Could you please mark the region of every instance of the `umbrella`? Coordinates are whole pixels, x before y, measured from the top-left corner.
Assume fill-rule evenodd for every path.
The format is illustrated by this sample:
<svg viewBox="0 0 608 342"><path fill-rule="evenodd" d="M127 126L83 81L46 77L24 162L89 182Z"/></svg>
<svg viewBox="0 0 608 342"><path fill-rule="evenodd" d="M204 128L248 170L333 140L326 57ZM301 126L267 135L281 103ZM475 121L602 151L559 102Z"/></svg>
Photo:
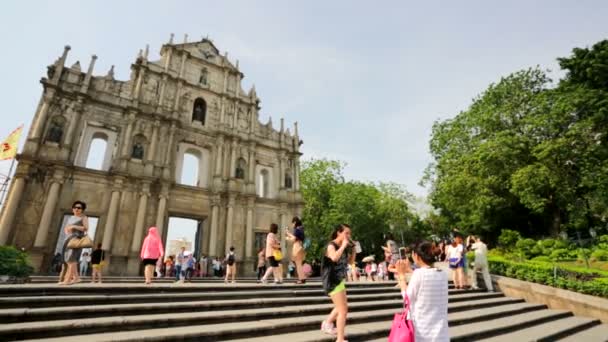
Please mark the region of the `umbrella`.
<svg viewBox="0 0 608 342"><path fill-rule="evenodd" d="M369 262L373 262L375 260L375 256L373 255L369 255L371 256L368 256L362 259L362 262L366 263Z"/></svg>

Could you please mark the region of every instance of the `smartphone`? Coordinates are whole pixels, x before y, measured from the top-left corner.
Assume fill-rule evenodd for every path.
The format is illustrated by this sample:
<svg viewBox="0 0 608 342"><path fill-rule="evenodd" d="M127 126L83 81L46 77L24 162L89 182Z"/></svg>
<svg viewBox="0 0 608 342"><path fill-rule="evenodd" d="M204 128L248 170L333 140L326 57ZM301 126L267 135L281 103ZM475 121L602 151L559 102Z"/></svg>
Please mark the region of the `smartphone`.
<svg viewBox="0 0 608 342"><path fill-rule="evenodd" d="M400 259L403 260L409 259L408 258L408 254L405 247L400 247L399 250Z"/></svg>

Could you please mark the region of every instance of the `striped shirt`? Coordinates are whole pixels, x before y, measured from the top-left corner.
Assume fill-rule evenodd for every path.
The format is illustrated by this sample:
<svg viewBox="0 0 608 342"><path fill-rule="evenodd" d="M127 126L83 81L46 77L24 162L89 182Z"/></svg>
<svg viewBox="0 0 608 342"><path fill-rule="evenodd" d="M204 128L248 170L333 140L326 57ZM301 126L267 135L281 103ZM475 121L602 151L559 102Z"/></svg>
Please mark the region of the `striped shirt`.
<svg viewBox="0 0 608 342"><path fill-rule="evenodd" d="M415 333L415 340L418 342L437 342L449 341L448 322L448 278L446 272L433 268L417 268L413 273L407 288L407 295L411 301L410 308L410 316L413 322Z"/></svg>

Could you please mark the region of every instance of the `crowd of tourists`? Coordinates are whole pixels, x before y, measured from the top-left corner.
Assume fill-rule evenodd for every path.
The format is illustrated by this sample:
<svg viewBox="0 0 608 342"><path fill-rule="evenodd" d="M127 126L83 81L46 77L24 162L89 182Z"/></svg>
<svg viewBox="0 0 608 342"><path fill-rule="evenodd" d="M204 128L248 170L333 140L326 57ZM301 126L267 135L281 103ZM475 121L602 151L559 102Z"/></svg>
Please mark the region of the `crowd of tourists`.
<svg viewBox="0 0 608 342"><path fill-rule="evenodd" d="M448 341L447 307L448 297L448 274L444 268L434 266L438 262L447 263L452 272L456 289L477 288L476 272L481 272L488 290L493 291L487 263L487 247L479 237L469 236L465 241L462 234L455 230L450 240L437 243L424 241L408 246L399 247L391 235L387 234L382 257L377 263L374 256L364 257L358 264L355 257L362 252L360 244L352 239L351 227L347 224L337 224L326 246L320 265L314 261L312 266L306 263L306 250L310 242L306 237L301 219L297 215L285 229L286 239L291 242L287 274L297 278L297 284L304 284L317 265L325 292L330 298L334 307L321 324L321 332L335 336L338 342L345 341L345 329L348 313L347 282L359 281L363 278L368 281L396 280L404 301L404 313L394 320L407 323L393 325L392 335L397 328L402 335L404 329L417 341ZM223 259L202 255L198 261L192 253L183 247L177 255L165 258L165 251L157 227L150 227L141 247L140 257L144 270L144 282L150 285L155 277L174 277L177 282L188 282L194 277L223 277L226 283L235 283L237 276L237 255L234 247L230 247ZM105 256L100 243L91 254L82 251L87 242L88 220L85 214L86 204L77 200L72 206L73 212L64 228L67 237L64 242L62 252L55 256L54 263L60 274L59 284L68 285L81 282L80 275L86 274L90 264L92 269L92 281L101 282L101 271L105 261ZM271 223L265 245L257 251L257 273L259 282L267 284L271 277L275 284L283 284L284 264L278 224ZM474 251L475 259L469 283L465 275L467 251Z"/></svg>

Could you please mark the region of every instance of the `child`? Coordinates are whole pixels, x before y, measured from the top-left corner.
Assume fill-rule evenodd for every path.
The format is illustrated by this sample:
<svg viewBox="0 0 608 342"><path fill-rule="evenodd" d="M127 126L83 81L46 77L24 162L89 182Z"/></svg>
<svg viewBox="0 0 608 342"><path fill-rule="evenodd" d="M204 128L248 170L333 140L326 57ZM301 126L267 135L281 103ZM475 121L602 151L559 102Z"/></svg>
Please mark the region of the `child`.
<svg viewBox="0 0 608 342"><path fill-rule="evenodd" d="M386 280L387 274L387 268L386 263L387 262L383 261L378 264L378 275L377 277L378 281L382 281Z"/></svg>

